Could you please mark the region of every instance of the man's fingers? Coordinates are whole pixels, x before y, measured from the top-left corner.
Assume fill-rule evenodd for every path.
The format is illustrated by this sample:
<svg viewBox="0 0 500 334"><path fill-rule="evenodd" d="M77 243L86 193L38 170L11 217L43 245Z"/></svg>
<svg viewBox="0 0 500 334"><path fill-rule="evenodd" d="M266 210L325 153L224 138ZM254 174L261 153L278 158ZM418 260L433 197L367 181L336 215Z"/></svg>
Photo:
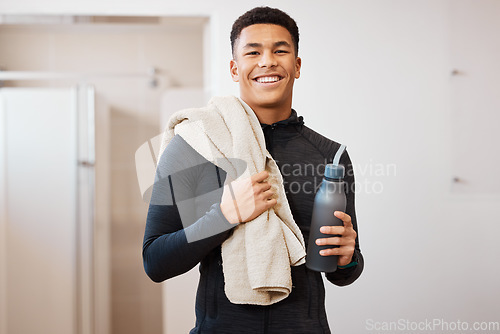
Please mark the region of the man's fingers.
<svg viewBox="0 0 500 334"><path fill-rule="evenodd" d="M345 232L346 227L344 226L323 226L320 228L320 232L326 234L332 234L343 235Z"/></svg>
<svg viewBox="0 0 500 334"><path fill-rule="evenodd" d="M264 170L264 171L257 173L251 176L251 180L254 182L261 182L266 179L269 175L269 173L268 172Z"/></svg>
<svg viewBox="0 0 500 334"><path fill-rule="evenodd" d="M267 191L271 189L271 184L270 184L266 182L256 183L255 187L257 187L257 193L259 192L263 192Z"/></svg>
<svg viewBox="0 0 500 334"><path fill-rule="evenodd" d="M336 255L343 256L352 256L354 249L355 248L349 247L338 247L334 248L330 248L322 250L320 252L321 255L326 256Z"/></svg>
<svg viewBox="0 0 500 334"><path fill-rule="evenodd" d="M316 244L319 245L339 245L339 246L343 244L343 239L339 237L333 237L329 238L324 238L316 239Z"/></svg>
<svg viewBox="0 0 500 334"><path fill-rule="evenodd" d="M274 191L272 189L268 189L268 190L262 192L262 198L268 200L266 199L270 199L274 194Z"/></svg>
<svg viewBox="0 0 500 334"><path fill-rule="evenodd" d="M339 235L338 236L326 238L320 238L316 240L316 244L321 245L326 245L337 246L339 247L325 249L320 251L320 255L325 256L338 255L340 261L342 256L347 259L353 255L355 244L354 239L356 235L352 224L351 217L343 212L335 210L334 215L343 221L344 226L322 226L319 231L325 234Z"/></svg>
<svg viewBox="0 0 500 334"><path fill-rule="evenodd" d="M352 226L352 222L351 217L347 214L343 212L339 211L335 211L334 214L337 218L341 219L344 223L344 226Z"/></svg>
<svg viewBox="0 0 500 334"><path fill-rule="evenodd" d="M271 208L272 207L277 204L277 200L274 198L270 198L272 199L269 199L265 202L266 206L266 210Z"/></svg>
<svg viewBox="0 0 500 334"><path fill-rule="evenodd" d="M329 238L322 238L316 239L316 244L319 245L344 246L353 247L355 246L355 241L351 239L339 237L331 237Z"/></svg>

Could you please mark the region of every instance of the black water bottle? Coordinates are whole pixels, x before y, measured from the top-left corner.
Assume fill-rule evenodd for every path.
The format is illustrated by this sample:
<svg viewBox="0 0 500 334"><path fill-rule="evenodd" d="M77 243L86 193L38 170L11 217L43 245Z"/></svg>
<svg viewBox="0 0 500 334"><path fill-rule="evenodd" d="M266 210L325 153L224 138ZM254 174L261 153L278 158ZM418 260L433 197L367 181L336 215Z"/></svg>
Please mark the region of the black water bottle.
<svg viewBox="0 0 500 334"><path fill-rule="evenodd" d="M345 212L346 207L345 184L343 180L345 172L344 166L338 164L339 159L345 148L342 144L335 157L332 164L326 164L323 181L315 197L312 216L311 225L306 258L306 266L312 270L322 272L335 272L337 268L338 255L320 256L320 250L337 247L330 245L317 245L315 241L319 238L327 238L336 236L334 235L320 233L320 226L343 226L343 221L334 215L335 211Z"/></svg>

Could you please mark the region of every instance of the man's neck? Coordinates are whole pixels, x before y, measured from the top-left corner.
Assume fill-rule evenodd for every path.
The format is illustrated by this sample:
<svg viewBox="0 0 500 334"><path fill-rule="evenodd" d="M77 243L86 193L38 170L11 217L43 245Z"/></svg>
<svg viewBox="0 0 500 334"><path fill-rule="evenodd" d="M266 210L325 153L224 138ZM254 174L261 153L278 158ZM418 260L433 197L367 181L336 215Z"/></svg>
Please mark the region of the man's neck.
<svg viewBox="0 0 500 334"><path fill-rule="evenodd" d="M271 107L269 108L254 106L247 104L254 112L258 119L261 124L273 124L282 120L288 119L291 114L291 105L285 105L277 107ZM244 102L247 103L243 99L239 98Z"/></svg>

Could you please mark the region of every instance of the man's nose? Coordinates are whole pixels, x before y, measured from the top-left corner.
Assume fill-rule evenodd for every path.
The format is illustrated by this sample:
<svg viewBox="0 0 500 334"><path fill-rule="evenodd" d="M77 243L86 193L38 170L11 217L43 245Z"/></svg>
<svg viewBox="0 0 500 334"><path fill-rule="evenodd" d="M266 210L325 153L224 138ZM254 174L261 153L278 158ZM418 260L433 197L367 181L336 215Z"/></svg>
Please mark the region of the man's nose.
<svg viewBox="0 0 500 334"><path fill-rule="evenodd" d="M262 67L272 67L277 65L277 63L274 52L268 51L270 52L265 51L267 52L263 52L260 59L259 60L259 66Z"/></svg>

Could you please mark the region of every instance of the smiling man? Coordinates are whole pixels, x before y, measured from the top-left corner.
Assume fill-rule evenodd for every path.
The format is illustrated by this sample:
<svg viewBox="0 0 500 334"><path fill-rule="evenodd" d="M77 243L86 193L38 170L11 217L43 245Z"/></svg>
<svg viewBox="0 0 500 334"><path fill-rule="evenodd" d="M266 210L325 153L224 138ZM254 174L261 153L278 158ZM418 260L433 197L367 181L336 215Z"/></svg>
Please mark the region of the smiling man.
<svg viewBox="0 0 500 334"><path fill-rule="evenodd" d="M309 270L301 261L294 264L289 269L292 287L290 294L276 302L262 303L234 301L227 293L227 269L222 266L221 245L234 237L233 232L243 224L256 224L254 219L269 210L282 208L284 200L307 245L315 193L323 175L325 164L331 162L340 145L308 128L292 107L293 82L300 77L301 60L298 56L299 34L296 22L281 10L267 7L257 7L245 13L234 22L231 33L233 58L230 62L230 73L233 80L239 84L241 107L258 118L258 130L265 138L265 149L261 147L262 152L271 156L282 175L284 194L276 201L277 190L272 187L267 170L256 173L239 183L235 181L228 187L226 171L205 158L178 133L171 139L162 155L157 168L157 176L148 213L143 249L144 266L147 273L153 280L159 282L186 272L200 262L200 279L196 301L196 324L190 333L330 333L325 307L325 291L322 273ZM361 275L364 263L359 246L354 193L354 174L349 156L345 151L339 160L346 168L346 211L334 214L344 222L344 226L323 228L322 232L333 236L316 240L319 245L332 245L321 256L338 255L338 271L324 274L328 281L339 286L351 284ZM186 225L180 209L188 200L194 198L193 207L187 206L194 213L190 223ZM247 249L258 247L247 240L241 243L240 248ZM228 122L219 123L221 131L228 127ZM259 247L273 248L273 242ZM273 274L275 267L269 266L269 276ZM197 235L196 241L192 241L192 235ZM226 129L229 133L238 129Z"/></svg>
<svg viewBox="0 0 500 334"><path fill-rule="evenodd" d="M239 82L241 99L247 103L256 114L261 123L271 124L289 118L292 105L292 92L295 79L300 77L301 60L297 55L298 50L290 33L285 27L274 24L253 24L241 30L240 34L233 42L233 59L230 63L230 71L234 81Z"/></svg>

